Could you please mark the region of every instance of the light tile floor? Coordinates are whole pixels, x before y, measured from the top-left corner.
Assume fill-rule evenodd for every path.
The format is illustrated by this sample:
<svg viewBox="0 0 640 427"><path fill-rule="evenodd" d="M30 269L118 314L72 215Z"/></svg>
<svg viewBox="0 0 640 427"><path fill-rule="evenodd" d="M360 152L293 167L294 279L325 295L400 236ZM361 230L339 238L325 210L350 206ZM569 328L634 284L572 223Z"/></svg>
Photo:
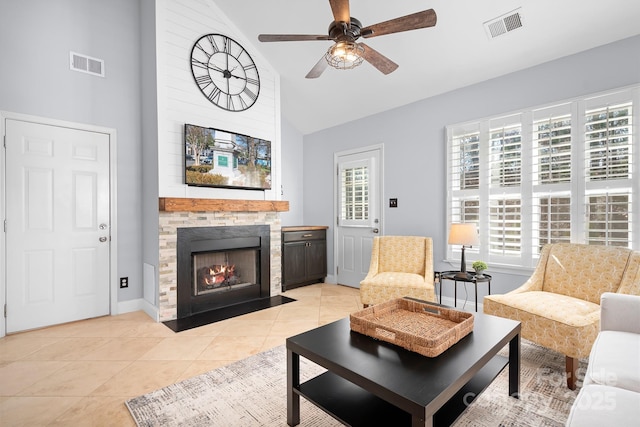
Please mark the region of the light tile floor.
<svg viewBox="0 0 640 427"><path fill-rule="evenodd" d="M285 343L285 338L344 317L362 307L357 289L331 284L317 284L288 290L284 295L294 298L295 302L177 333L154 321L142 311L81 321L7 336L0 339L0 426L136 426L123 402L129 398L140 395L247 357Z"/></svg>

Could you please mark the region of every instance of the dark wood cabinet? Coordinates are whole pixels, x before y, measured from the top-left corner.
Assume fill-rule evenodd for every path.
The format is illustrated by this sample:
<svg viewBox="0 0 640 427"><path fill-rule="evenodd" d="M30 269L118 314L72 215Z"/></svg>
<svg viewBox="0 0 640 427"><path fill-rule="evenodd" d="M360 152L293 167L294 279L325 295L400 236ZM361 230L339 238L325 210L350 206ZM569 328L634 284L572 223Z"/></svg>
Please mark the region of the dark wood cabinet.
<svg viewBox="0 0 640 427"><path fill-rule="evenodd" d="M327 226L313 226L311 227L282 227L282 291L297 287L324 281L327 273L327 259L326 232Z"/></svg>

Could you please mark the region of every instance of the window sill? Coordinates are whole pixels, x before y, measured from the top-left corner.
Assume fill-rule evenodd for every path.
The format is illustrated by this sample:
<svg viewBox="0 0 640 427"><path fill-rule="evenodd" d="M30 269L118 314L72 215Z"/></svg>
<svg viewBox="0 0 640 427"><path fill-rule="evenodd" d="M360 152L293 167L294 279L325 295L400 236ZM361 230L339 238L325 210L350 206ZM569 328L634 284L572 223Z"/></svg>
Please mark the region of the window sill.
<svg viewBox="0 0 640 427"><path fill-rule="evenodd" d="M530 276L536 268L516 266L512 265L491 263L486 271L490 274L498 273L505 274L524 276ZM441 261L448 264L451 266L451 270L455 270L459 269L460 265L460 260L450 259L445 259ZM474 271L470 264L473 262L469 262L467 267L467 271Z"/></svg>

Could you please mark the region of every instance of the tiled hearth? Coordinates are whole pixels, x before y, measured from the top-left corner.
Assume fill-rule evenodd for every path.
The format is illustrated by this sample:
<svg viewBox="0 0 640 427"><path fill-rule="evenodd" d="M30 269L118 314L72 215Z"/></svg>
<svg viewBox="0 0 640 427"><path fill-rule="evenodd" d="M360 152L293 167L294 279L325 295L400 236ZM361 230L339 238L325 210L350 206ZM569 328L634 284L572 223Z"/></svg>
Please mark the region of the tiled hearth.
<svg viewBox="0 0 640 427"><path fill-rule="evenodd" d="M244 201L197 199L160 199L159 230L159 320L164 321L177 319L177 229L184 227L206 227L256 225L270 225L270 296L280 295L281 291L281 225L279 212L288 210L288 202ZM246 211L240 211L235 209L246 209ZM206 209L216 209L210 212Z"/></svg>

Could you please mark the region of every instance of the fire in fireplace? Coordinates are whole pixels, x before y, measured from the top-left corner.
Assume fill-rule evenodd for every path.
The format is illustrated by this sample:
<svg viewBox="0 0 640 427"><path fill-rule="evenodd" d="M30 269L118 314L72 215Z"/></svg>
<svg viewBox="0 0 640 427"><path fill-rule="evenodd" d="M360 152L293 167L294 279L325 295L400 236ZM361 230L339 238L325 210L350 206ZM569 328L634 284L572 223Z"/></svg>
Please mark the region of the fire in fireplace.
<svg viewBox="0 0 640 427"><path fill-rule="evenodd" d="M253 250L243 250L216 252L210 252L199 254L195 254L193 257L194 264L192 270L195 274L193 279L195 295L198 295L227 290L232 287L237 287L250 286L257 283L256 267L258 261L256 256L258 251Z"/></svg>
<svg viewBox="0 0 640 427"><path fill-rule="evenodd" d="M198 313L270 296L270 229L268 225L252 226L191 227L177 229L177 280L177 318L183 318Z"/></svg>

